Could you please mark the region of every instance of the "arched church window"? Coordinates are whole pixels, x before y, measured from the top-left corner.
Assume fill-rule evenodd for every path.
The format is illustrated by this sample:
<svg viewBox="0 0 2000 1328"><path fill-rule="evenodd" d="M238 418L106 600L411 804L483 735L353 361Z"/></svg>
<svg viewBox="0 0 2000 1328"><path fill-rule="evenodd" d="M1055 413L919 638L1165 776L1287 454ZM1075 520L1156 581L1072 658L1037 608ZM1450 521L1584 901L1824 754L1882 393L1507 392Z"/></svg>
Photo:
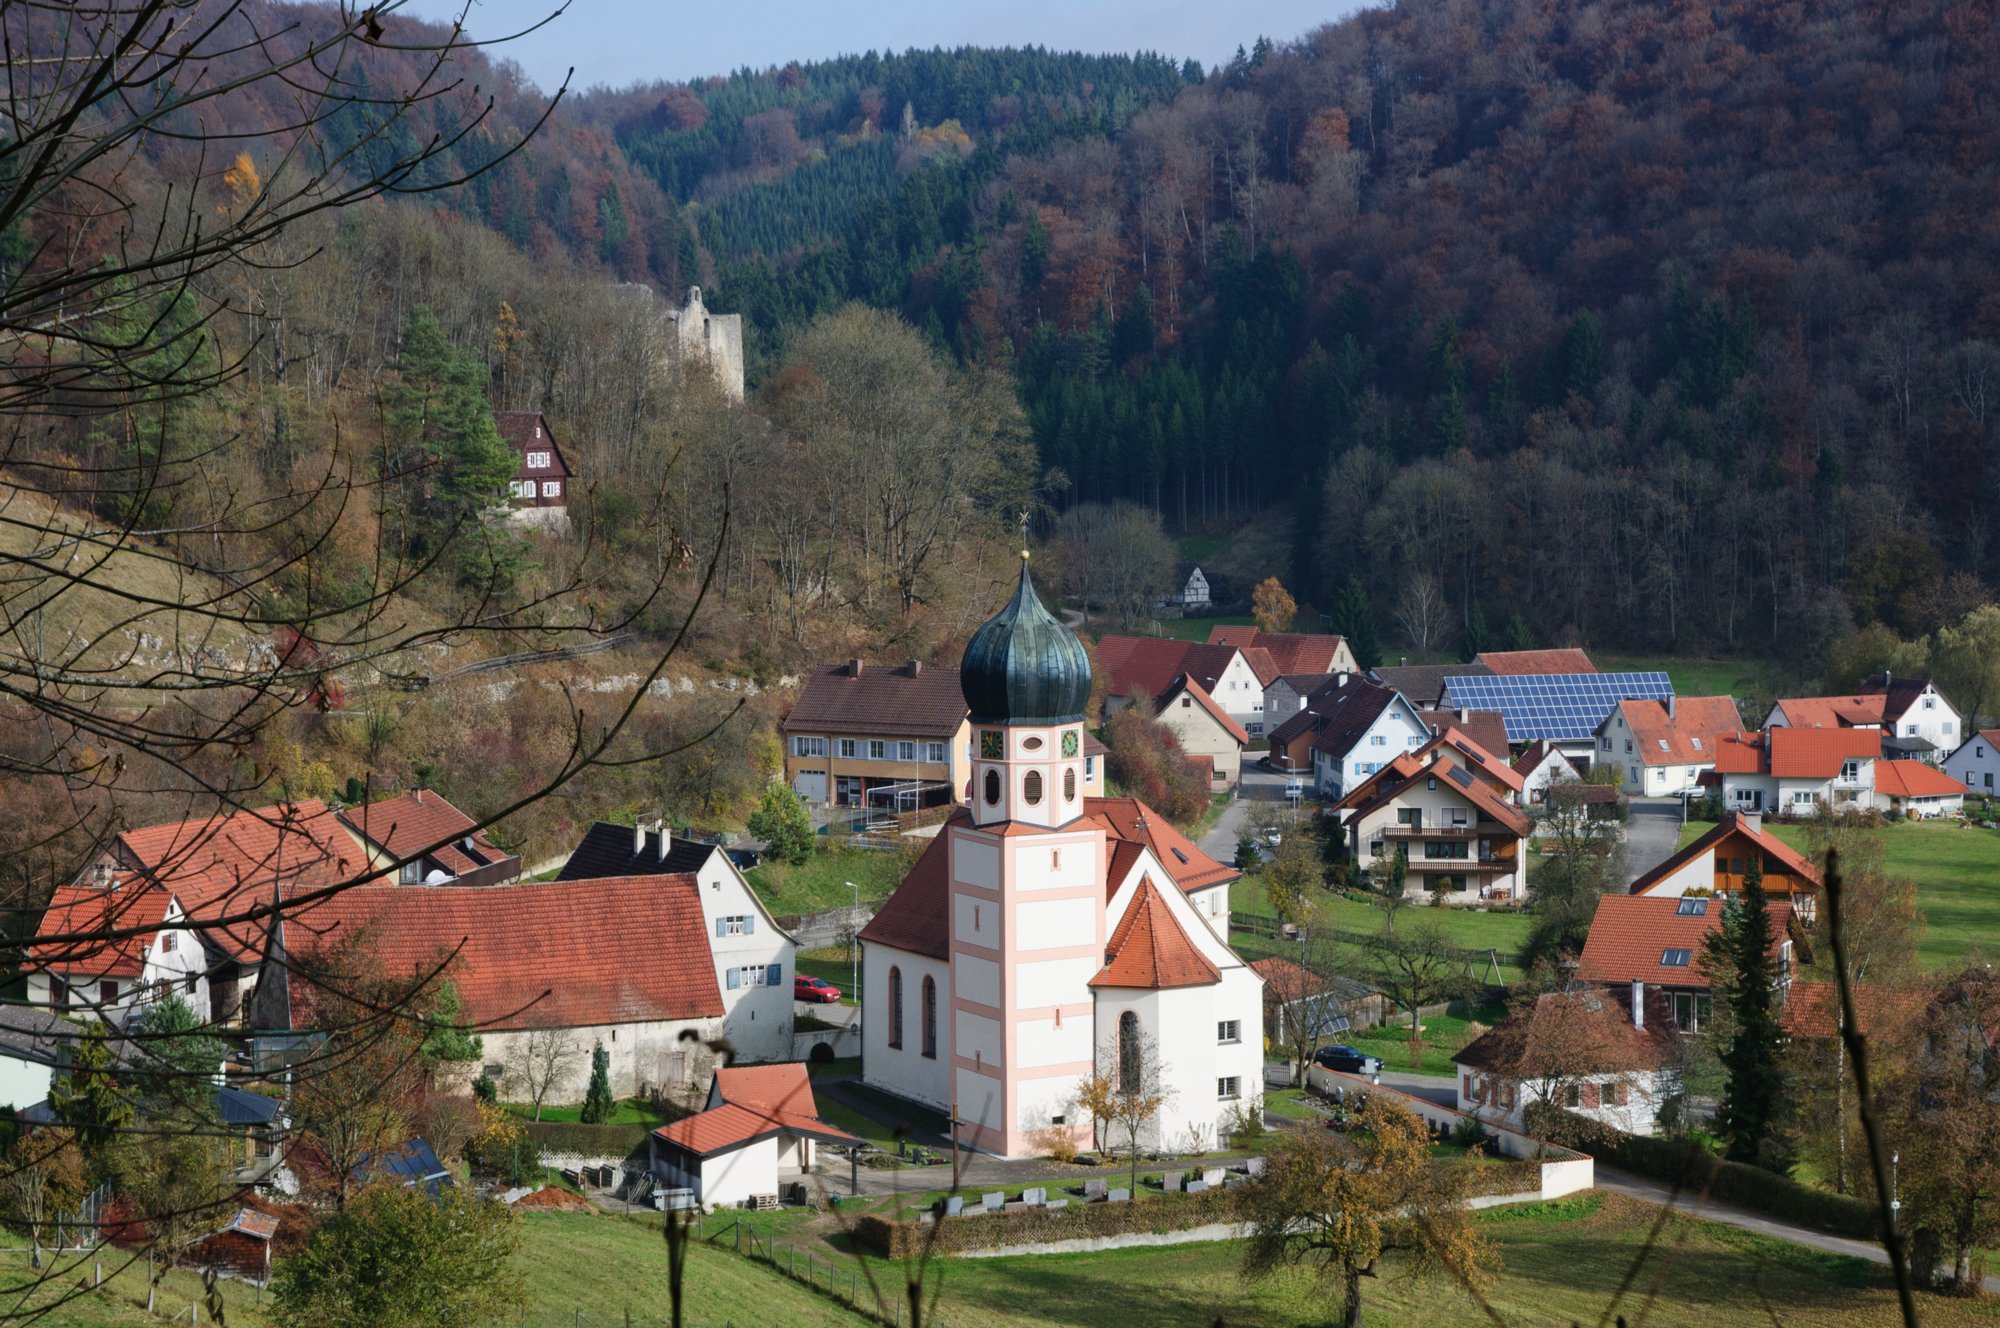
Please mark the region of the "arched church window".
<svg viewBox="0 0 2000 1328"><path fill-rule="evenodd" d="M1065 801L1071 802L1075 801L1077 789L1075 769L1071 768L1064 771L1063 784Z"/></svg>
<svg viewBox="0 0 2000 1328"><path fill-rule="evenodd" d="M899 967L892 967L889 974L888 991L889 1014L888 1029L888 1045L899 1050L903 1045L903 979Z"/></svg>
<svg viewBox="0 0 2000 1328"><path fill-rule="evenodd" d="M1038 805L1043 795L1043 781L1040 772L1031 770L1026 775L1023 787L1025 801L1031 806Z"/></svg>
<svg viewBox="0 0 2000 1328"><path fill-rule="evenodd" d="M1141 1090L1143 1071L1143 1052L1140 1026L1137 1014L1128 1010L1120 1016L1118 1027L1118 1070L1120 1092L1136 1096Z"/></svg>
<svg viewBox="0 0 2000 1328"><path fill-rule="evenodd" d="M987 770L984 779L984 795L986 803L990 805L996 805L1000 799L1001 789L1001 780L998 770Z"/></svg>
<svg viewBox="0 0 2000 1328"><path fill-rule="evenodd" d="M936 1008L936 985L933 977L925 976L922 986L921 1031L922 1043L921 1054L927 1058L935 1059L937 1055L936 1032L937 1013Z"/></svg>

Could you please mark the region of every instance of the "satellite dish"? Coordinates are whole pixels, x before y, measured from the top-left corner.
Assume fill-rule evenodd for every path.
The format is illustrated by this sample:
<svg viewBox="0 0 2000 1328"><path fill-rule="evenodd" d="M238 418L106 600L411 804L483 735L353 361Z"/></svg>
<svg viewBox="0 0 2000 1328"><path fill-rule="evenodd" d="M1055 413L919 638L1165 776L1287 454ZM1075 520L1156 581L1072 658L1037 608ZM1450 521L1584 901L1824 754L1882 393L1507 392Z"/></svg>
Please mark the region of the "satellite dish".
<svg viewBox="0 0 2000 1328"><path fill-rule="evenodd" d="M454 879L453 875L441 869L434 869L425 876L424 885L438 885L447 883Z"/></svg>

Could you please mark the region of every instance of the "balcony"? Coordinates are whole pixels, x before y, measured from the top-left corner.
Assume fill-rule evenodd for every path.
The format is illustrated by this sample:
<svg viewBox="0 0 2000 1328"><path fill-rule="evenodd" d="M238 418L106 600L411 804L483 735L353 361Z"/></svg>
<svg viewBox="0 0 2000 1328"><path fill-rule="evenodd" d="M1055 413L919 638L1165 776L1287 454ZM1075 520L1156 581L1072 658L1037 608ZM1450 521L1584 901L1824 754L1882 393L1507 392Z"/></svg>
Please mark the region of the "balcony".
<svg viewBox="0 0 2000 1328"><path fill-rule="evenodd" d="M1414 875L1447 874L1463 874L1474 875L1513 871L1517 864L1514 858L1494 856L1485 858L1451 859L1410 858L1406 865L1407 873Z"/></svg>
<svg viewBox="0 0 2000 1328"><path fill-rule="evenodd" d="M1479 834L1479 826L1475 824L1449 825L1427 825L1415 826L1402 823L1396 823L1383 827L1381 833L1388 838L1406 840L1468 838Z"/></svg>

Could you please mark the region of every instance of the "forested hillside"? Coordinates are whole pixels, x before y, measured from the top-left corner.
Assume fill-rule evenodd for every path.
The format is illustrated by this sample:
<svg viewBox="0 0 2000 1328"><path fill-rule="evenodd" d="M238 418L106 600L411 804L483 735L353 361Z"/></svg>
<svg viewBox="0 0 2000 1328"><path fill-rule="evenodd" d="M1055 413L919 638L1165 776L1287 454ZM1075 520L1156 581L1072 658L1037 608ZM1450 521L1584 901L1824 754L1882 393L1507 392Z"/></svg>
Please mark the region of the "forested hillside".
<svg viewBox="0 0 2000 1328"><path fill-rule="evenodd" d="M621 144L695 214L720 304L748 312L766 347L818 312L851 298L897 309L963 358L1010 363L1029 411L1054 505L1125 498L1158 508L1171 526L1256 518L1278 502L1295 527L1293 580L1320 605L1353 573L1387 612L1412 578L1434 577L1457 620L1522 613L1537 636L1615 645L1797 650L1876 620L1911 635L1958 615L2000 571L1987 510L1994 491L1986 391L1996 357L1994 11L1967 3L1601 5L1571 0L1460 0L1375 9L1198 78L1141 62L1112 96L1048 91L1039 120L986 76L998 57L970 52L908 61L815 66L606 101ZM907 102L915 118L890 144L836 146L859 125L892 126ZM1102 88L1107 69L1070 67Z"/></svg>

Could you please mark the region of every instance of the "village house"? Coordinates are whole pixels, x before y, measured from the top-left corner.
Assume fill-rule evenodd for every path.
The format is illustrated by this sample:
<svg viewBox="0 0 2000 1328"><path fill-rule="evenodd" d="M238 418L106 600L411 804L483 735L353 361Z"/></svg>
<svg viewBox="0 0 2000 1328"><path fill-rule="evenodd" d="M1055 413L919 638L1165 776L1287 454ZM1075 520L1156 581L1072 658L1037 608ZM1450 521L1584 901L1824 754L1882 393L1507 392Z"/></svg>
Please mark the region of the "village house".
<svg viewBox="0 0 2000 1328"><path fill-rule="evenodd" d="M1604 673L1589 671L1529 674L1496 671L1485 674L1451 674L1445 681L1445 705L1447 709L1500 712L1510 750L1536 742L1550 742L1578 767L1607 757L1598 728L1628 700L1645 699L1664 702L1675 694L1670 680L1664 672ZM1532 652L1538 656L1581 652Z"/></svg>
<svg viewBox="0 0 2000 1328"><path fill-rule="evenodd" d="M1471 740L1488 753L1503 756L1511 749L1506 734L1504 715L1496 711L1484 710L1426 708L1419 706L1416 716L1430 734L1440 734L1452 729Z"/></svg>
<svg viewBox="0 0 2000 1328"><path fill-rule="evenodd" d="M960 1143L1012 1158L1045 1153L1052 1132L1087 1145L1092 1122L1074 1106L1081 1082L1100 1064L1133 1084L1158 1072L1173 1106L1142 1134L1141 1147L1159 1147L1167 1138L1212 1147L1239 1111L1258 1111L1262 1084L1262 983L1227 944L1227 891L1236 871L1212 859L1136 799L1087 799L1081 786L1083 712L1090 692L1091 663L1080 642L1040 604L1025 562L1013 600L972 636L959 675L976 737L975 800L951 819L863 931L863 1082L954 1114Z"/></svg>
<svg viewBox="0 0 2000 1328"><path fill-rule="evenodd" d="M1273 679L1265 689L1264 704L1264 720L1267 734L1304 708L1309 697L1336 677L1334 673L1305 673L1301 674L1285 674Z"/></svg>
<svg viewBox="0 0 2000 1328"><path fill-rule="evenodd" d="M1695 790L1702 774L1714 765L1718 744L1726 737L1740 737L1744 731L1734 699L1726 696L1676 698L1670 695L1662 700L1623 699L1594 731L1597 749L1595 763L1623 771L1622 792L1636 796L1668 796Z"/></svg>
<svg viewBox="0 0 2000 1328"><path fill-rule="evenodd" d="M330 886L367 876L381 865L331 809L312 799L123 831L73 883L56 889L30 944L23 973L26 1002L57 1011L75 1011L122 1022L170 992L181 994L197 1013L225 1028L235 1027L256 984L264 950L266 924L243 920L248 913L285 893Z"/></svg>
<svg viewBox="0 0 2000 1328"><path fill-rule="evenodd" d="M340 985L354 976L336 971L332 958L351 938L384 979L421 979L449 959L442 976L456 986L462 1020L482 1036L485 1073L516 1095L524 1090L528 1063L553 1038L565 1057L546 1101L555 1105L583 1100L595 1045L606 1047L612 1090L620 1097L697 1085L714 1062L708 1046L726 1035L727 1006L700 883L684 874L498 885L479 889L412 890L393 886L357 886L297 907L280 924L271 944L271 975L258 991L255 1012L259 1064L280 1063L323 1036L340 1037L335 1014ZM774 988L788 996L794 972L785 960L728 968L738 988ZM789 1038L789 999L781 1016ZM739 1006L754 1021L761 1009Z"/></svg>
<svg viewBox="0 0 2000 1328"><path fill-rule="evenodd" d="M545 417L538 411L496 411L493 417L497 432L517 457L517 472L508 487L508 501L521 521L563 520L567 506L572 473Z"/></svg>
<svg viewBox="0 0 2000 1328"><path fill-rule="evenodd" d="M502 883L520 876L520 859L494 846L484 830L476 830L474 819L433 791L420 788L405 794L339 812L339 819L385 869L400 860L396 871L399 884L478 886Z"/></svg>
<svg viewBox="0 0 2000 1328"><path fill-rule="evenodd" d="M1730 810L1808 817L1820 809L1897 811L1918 818L1959 813L1965 790L1949 772L1914 758L1889 759L1882 755L1881 732L1866 728L1803 728L1781 727L1723 742L1715 769L1703 782L1719 788L1724 806Z"/></svg>
<svg viewBox="0 0 2000 1328"><path fill-rule="evenodd" d="M1263 650L1281 675L1330 674L1357 671L1357 664L1345 639L1339 635L1265 631L1254 626L1218 625L1209 629L1208 644L1232 646L1243 651Z"/></svg>
<svg viewBox="0 0 2000 1328"><path fill-rule="evenodd" d="M821 1120L804 1063L795 1062L781 1065L717 1068L704 1110L654 1130L649 1139L649 1170L660 1188L692 1191L695 1202L709 1209L740 1206L766 1196L775 1202L786 1179L796 1181L813 1173L815 1144L859 1148L862 1140Z"/></svg>
<svg viewBox="0 0 2000 1328"><path fill-rule="evenodd" d="M1429 895L1444 902L1523 901L1527 894L1525 843L1530 830L1530 818L1517 802L1522 780L1504 761L1452 730L1445 731L1415 752L1403 754L1336 802L1350 860L1379 884L1391 860L1400 853L1405 867L1405 894Z"/></svg>
<svg viewBox="0 0 2000 1328"><path fill-rule="evenodd" d="M1218 789L1234 787L1238 783L1243 750L1249 739L1247 732L1198 684L1184 674L1173 683L1157 703L1159 720L1176 735L1188 756L1208 759L1211 787Z"/></svg>
<svg viewBox="0 0 2000 1328"><path fill-rule="evenodd" d="M1683 1033L1700 1033L1711 1018L1711 985L1698 963L1705 937L1720 927L1725 902L1710 896L1651 894L1607 895L1600 898L1574 976L1577 981L1624 989L1637 981L1664 994L1671 1004L1674 1025ZM1774 938L1771 953L1776 966L1775 982L1781 1001L1792 983L1796 958L1792 903L1778 898L1768 904Z"/></svg>
<svg viewBox="0 0 2000 1328"><path fill-rule="evenodd" d="M1564 675L1593 674L1599 671L1584 651L1578 648L1556 648L1551 649L1512 651L1485 651L1476 655L1474 662L1495 676ZM1453 676L1468 676L1466 670L1454 670Z"/></svg>
<svg viewBox="0 0 2000 1328"><path fill-rule="evenodd" d="M1876 806L1917 819L1959 815L1963 811L1964 790L1950 775L1924 759L1883 760L1876 764L1874 798Z"/></svg>
<svg viewBox="0 0 2000 1328"><path fill-rule="evenodd" d="M1711 896L1726 898L1740 892L1746 871L1753 862L1761 865L1764 890L1773 899L1789 899L1802 921L1815 918L1817 897L1822 884L1819 870L1810 860L1764 827L1761 815L1731 811L1710 830L1632 882L1628 893L1658 897Z"/></svg>
<svg viewBox="0 0 2000 1328"><path fill-rule="evenodd" d="M1523 779L1523 802L1536 807L1547 802L1549 789L1554 783L1581 780L1584 772L1553 744L1546 741L1538 741L1528 745L1513 761L1513 768Z"/></svg>
<svg viewBox="0 0 2000 1328"><path fill-rule="evenodd" d="M1280 675L1269 653L1259 648L1240 649L1236 646L1187 642L1163 638L1108 635L1098 641L1096 659L1108 682L1104 709L1107 717L1142 696L1156 702L1181 675L1189 677L1209 693L1252 739L1265 735L1265 685Z"/></svg>
<svg viewBox="0 0 2000 1328"><path fill-rule="evenodd" d="M790 985L757 980L774 968L795 975L795 944L720 846L676 836L662 819L649 825L620 826L600 821L592 825L557 875L557 882L652 876L693 882L702 915L702 927L723 1005L722 1031L740 1061L783 1061L792 1057L793 997Z"/></svg>
<svg viewBox="0 0 2000 1328"><path fill-rule="evenodd" d="M1177 589L1157 602L1156 606L1163 617L1199 617L1212 612L1215 598L1211 581L1200 566L1190 563L1182 563L1176 570Z"/></svg>
<svg viewBox="0 0 2000 1328"><path fill-rule="evenodd" d="M1661 1108L1682 1092L1680 1032L1675 1026L1671 997L1636 980L1624 991L1583 987L1566 992L1541 994L1527 1011L1508 1016L1452 1056L1458 1068L1458 1109L1503 1127L1522 1131L1529 1107L1545 1101L1628 1134L1653 1135Z"/></svg>
<svg viewBox="0 0 2000 1328"><path fill-rule="evenodd" d="M869 665L856 658L844 664L816 668L779 727L785 750L785 780L808 804L855 808L886 815L961 802L969 795L969 730L956 670L932 668L914 660L897 667Z"/></svg>
<svg viewBox="0 0 2000 1328"><path fill-rule="evenodd" d="M1280 772L1310 774L1315 791L1338 797L1400 755L1421 747L1432 735L1413 707L1394 689L1365 681L1356 673L1342 673L1308 697L1306 706L1270 733L1268 762Z"/></svg>
<svg viewBox="0 0 2000 1328"><path fill-rule="evenodd" d="M1783 699L1775 703L1764 722L1763 728L1853 728L1880 731L1883 757L1921 759L1936 765L1962 743L1961 716L1927 678L1902 678L1886 672L1865 682L1855 695Z"/></svg>
<svg viewBox="0 0 2000 1328"><path fill-rule="evenodd" d="M1996 774L2000 774L2000 730L1975 730L1970 737L1947 756L1944 763L1945 772L1965 789L1991 795L1995 792Z"/></svg>

